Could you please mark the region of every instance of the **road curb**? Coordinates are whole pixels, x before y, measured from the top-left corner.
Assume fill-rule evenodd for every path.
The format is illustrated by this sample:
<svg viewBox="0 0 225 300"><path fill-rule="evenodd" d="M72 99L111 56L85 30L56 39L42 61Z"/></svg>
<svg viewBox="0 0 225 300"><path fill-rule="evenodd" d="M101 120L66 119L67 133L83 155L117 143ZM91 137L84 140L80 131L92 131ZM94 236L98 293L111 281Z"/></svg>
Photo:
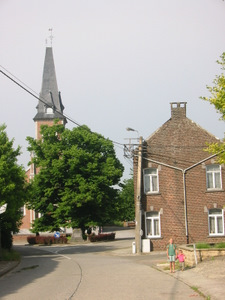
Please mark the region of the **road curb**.
<svg viewBox="0 0 225 300"><path fill-rule="evenodd" d="M20 261L0 261L0 277L1 277L15 268L20 264Z"/></svg>

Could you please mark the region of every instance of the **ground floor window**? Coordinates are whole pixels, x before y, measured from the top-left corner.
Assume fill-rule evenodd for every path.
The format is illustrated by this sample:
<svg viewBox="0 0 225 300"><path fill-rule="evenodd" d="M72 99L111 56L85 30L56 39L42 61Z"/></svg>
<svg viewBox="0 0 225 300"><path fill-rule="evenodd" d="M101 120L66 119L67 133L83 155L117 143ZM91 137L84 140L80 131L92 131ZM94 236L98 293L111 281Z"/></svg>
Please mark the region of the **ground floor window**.
<svg viewBox="0 0 225 300"><path fill-rule="evenodd" d="M160 213L156 211L152 211L150 212L146 212L145 215L145 227L146 237L154 238L155 237L159 237L161 236L160 219Z"/></svg>
<svg viewBox="0 0 225 300"><path fill-rule="evenodd" d="M222 209L213 209L209 210L209 235L213 236L214 235L224 235L224 214Z"/></svg>

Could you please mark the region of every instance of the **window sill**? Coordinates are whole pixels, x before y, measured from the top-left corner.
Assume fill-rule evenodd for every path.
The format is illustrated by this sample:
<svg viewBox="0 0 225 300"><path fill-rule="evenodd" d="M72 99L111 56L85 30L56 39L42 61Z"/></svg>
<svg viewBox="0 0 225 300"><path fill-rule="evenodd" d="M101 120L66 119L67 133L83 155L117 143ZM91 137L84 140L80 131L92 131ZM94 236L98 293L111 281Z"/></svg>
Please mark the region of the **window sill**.
<svg viewBox="0 0 225 300"><path fill-rule="evenodd" d="M160 236L150 236L152 237L148 236L144 238L149 239L151 240L154 239L162 239L162 237Z"/></svg>
<svg viewBox="0 0 225 300"><path fill-rule="evenodd" d="M145 195L149 196L149 195L153 196L151 195L161 195L161 193L159 192L148 192L146 193L145 191Z"/></svg>
<svg viewBox="0 0 225 300"><path fill-rule="evenodd" d="M220 192L224 192L225 190L223 189L210 189L206 190L206 193L211 193Z"/></svg>
<svg viewBox="0 0 225 300"><path fill-rule="evenodd" d="M215 238L224 237L224 234L217 234L213 235L208 235L208 238Z"/></svg>

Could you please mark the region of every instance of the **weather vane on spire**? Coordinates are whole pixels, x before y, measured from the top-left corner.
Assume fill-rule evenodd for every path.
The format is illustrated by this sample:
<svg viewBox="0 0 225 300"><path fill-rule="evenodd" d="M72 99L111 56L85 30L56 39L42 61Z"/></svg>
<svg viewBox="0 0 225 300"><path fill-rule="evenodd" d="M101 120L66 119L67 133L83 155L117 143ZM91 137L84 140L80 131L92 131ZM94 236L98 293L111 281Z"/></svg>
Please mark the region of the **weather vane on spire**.
<svg viewBox="0 0 225 300"><path fill-rule="evenodd" d="M50 38L51 48L52 46L52 42L53 38L54 38L52 34L53 28L49 28L49 30L51 33L49 37Z"/></svg>

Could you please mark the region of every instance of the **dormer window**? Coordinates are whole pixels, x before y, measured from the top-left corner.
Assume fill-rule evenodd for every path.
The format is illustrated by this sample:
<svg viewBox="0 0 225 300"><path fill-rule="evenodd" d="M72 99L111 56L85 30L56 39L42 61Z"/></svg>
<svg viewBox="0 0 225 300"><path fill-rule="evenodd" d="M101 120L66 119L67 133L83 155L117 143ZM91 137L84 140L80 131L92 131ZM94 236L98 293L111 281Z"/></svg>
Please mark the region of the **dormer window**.
<svg viewBox="0 0 225 300"><path fill-rule="evenodd" d="M46 113L49 114L53 114L53 109L51 107L47 107L46 109Z"/></svg>

